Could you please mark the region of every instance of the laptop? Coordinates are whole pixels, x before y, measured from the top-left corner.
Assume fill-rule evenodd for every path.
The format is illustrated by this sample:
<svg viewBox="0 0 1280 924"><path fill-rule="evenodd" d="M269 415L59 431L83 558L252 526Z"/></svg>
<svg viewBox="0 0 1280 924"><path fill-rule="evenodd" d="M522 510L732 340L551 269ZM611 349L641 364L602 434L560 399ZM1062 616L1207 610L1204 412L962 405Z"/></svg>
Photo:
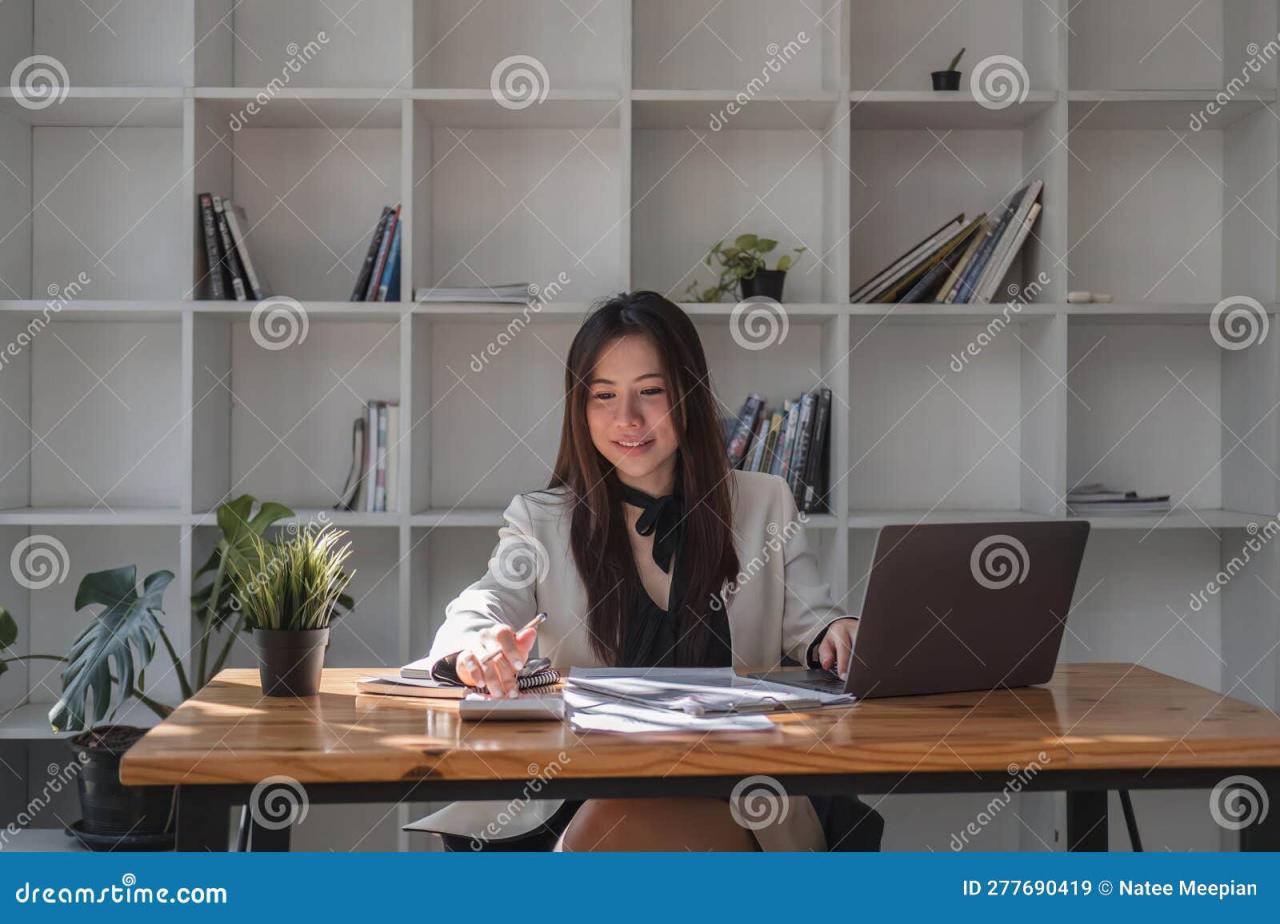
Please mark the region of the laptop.
<svg viewBox="0 0 1280 924"><path fill-rule="evenodd" d="M866 698L1019 687L1046 683L1053 675L1090 527L1088 521L939 524L884 527L879 533L847 680L825 670L782 668L749 676L826 692L843 692Z"/></svg>

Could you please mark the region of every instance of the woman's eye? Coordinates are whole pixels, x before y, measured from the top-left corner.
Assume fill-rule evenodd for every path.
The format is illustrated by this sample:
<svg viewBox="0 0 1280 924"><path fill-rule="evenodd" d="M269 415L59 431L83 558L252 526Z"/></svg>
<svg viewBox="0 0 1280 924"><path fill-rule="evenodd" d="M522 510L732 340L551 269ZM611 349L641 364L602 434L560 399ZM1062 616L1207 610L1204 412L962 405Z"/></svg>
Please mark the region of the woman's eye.
<svg viewBox="0 0 1280 924"><path fill-rule="evenodd" d="M658 387L651 388L645 389L641 393L647 396L659 395L664 393L665 389Z"/></svg>
<svg viewBox="0 0 1280 924"><path fill-rule="evenodd" d="M597 393L592 396L598 400L607 400L613 397L613 393Z"/></svg>

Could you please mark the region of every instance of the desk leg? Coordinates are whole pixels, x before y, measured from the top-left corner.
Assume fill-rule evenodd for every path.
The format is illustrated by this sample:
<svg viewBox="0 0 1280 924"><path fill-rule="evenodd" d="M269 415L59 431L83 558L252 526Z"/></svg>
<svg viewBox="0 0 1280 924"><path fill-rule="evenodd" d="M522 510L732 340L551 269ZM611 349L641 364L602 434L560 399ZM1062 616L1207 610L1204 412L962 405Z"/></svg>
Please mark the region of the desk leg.
<svg viewBox="0 0 1280 924"><path fill-rule="evenodd" d="M1240 850L1252 852L1259 851L1280 851L1280 774L1252 774L1261 784L1264 791L1254 805L1259 806L1259 813L1264 806L1267 815L1240 830Z"/></svg>
<svg viewBox="0 0 1280 924"><path fill-rule="evenodd" d="M250 819L249 850L253 852L290 852L291 825L281 828L268 828Z"/></svg>
<svg viewBox="0 0 1280 924"><path fill-rule="evenodd" d="M1067 832L1067 850L1072 851L1090 851L1103 852L1108 851L1108 820L1107 791L1070 791L1066 792Z"/></svg>
<svg viewBox="0 0 1280 924"><path fill-rule="evenodd" d="M229 806L218 799L211 799L197 786L177 786L177 817L176 850L190 852L227 851L229 836Z"/></svg>

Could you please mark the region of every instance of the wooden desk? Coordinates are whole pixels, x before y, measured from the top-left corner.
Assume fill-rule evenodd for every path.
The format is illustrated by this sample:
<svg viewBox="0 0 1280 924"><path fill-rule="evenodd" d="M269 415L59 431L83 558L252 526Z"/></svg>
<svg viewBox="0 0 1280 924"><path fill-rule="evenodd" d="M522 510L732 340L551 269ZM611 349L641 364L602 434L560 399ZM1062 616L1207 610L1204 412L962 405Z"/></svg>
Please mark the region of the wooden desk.
<svg viewBox="0 0 1280 924"><path fill-rule="evenodd" d="M453 710L410 699L354 694L356 677L393 670L328 669L320 695L302 699L262 698L256 670L227 669L145 736L121 761L124 784L178 786L178 849L222 849L227 843L228 807L247 804L254 784L275 774L302 782L311 803L429 801L517 798L533 776L546 776L540 798L726 796L743 777L762 773L780 779L789 794L1002 791L1018 772L1022 791L1065 791L1068 799L1068 844L1071 849L1107 849L1107 790L1210 788L1231 774L1248 774L1263 784L1273 804L1266 821L1242 830L1242 849L1280 850L1280 716L1129 663L1063 665L1045 687L866 701L844 709L778 717L771 732L700 735L687 733L652 736L579 735L561 723L461 723ZM287 849L288 833L253 829L254 848Z"/></svg>

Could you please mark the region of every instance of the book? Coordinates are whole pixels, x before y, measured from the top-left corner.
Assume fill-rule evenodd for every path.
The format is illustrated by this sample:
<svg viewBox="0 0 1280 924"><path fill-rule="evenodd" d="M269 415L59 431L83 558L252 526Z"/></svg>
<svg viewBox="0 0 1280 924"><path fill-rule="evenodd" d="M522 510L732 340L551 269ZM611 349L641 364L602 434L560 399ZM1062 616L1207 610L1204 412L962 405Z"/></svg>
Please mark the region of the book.
<svg viewBox="0 0 1280 924"><path fill-rule="evenodd" d="M264 285L250 257L244 233L247 222L244 210L229 200L224 200L224 214L232 242L241 265L248 294L256 301L261 301L267 297Z"/></svg>
<svg viewBox="0 0 1280 924"><path fill-rule="evenodd" d="M399 474L398 457L400 453L399 441L400 425L400 414L398 402L387 402L387 457L386 494L384 509L388 511L397 511L399 507Z"/></svg>
<svg viewBox="0 0 1280 924"><path fill-rule="evenodd" d="M781 410L778 412L780 419L775 448L769 473L782 477L788 436L788 426L790 418L790 400L784 400Z"/></svg>
<svg viewBox="0 0 1280 924"><path fill-rule="evenodd" d="M756 428L756 433L753 441L749 460L745 463L744 468L749 471L760 472L766 446L769 427L769 419L767 411L761 415Z"/></svg>
<svg viewBox="0 0 1280 924"><path fill-rule="evenodd" d="M953 272L940 291L938 297L938 302L944 304L953 304L959 290L961 282L986 239L994 229L984 214L978 229L965 249L963 256L957 263Z"/></svg>
<svg viewBox="0 0 1280 924"><path fill-rule="evenodd" d="M829 443L831 388L820 388L814 417L813 438L809 454L809 462L806 474L803 480L804 493L799 505L802 511L808 513L826 512L826 480L829 476L828 441Z"/></svg>
<svg viewBox="0 0 1280 924"><path fill-rule="evenodd" d="M364 296L364 301L375 301L383 272L385 271L391 243L394 237L395 229L399 222L400 206L396 205L393 209L387 220L379 245L379 249Z"/></svg>
<svg viewBox="0 0 1280 924"><path fill-rule="evenodd" d="M382 236L392 210L391 206L384 206L379 219L375 226L373 234L362 265L349 300L354 302L363 300L371 278L380 247Z"/></svg>
<svg viewBox="0 0 1280 924"><path fill-rule="evenodd" d="M954 303L966 304L971 302L976 291L977 284L987 267L995 248L1008 225L1015 210L1015 205L1025 193L1026 186L1015 192L996 210L988 218L995 226L979 250L966 273Z"/></svg>
<svg viewBox="0 0 1280 924"><path fill-rule="evenodd" d="M977 225L980 220L976 219L972 224L959 230L909 270L895 283L887 289L876 295L874 301L881 303L896 303L904 301L906 296L915 286L922 279L940 263L944 262L966 240L970 228Z"/></svg>
<svg viewBox="0 0 1280 924"><path fill-rule="evenodd" d="M376 402L377 431L376 484L373 508L375 512L384 512L386 508L387 440L387 407L386 402Z"/></svg>
<svg viewBox="0 0 1280 924"><path fill-rule="evenodd" d="M730 467L736 469L741 467L747 452L757 417L763 409L764 401L763 396L753 392L746 399L739 413L737 425L733 435L728 444L727 451Z"/></svg>
<svg viewBox="0 0 1280 924"><path fill-rule="evenodd" d="M417 302L434 302L527 303L538 295L537 287L530 283L513 283L490 286L454 287L439 286L418 288L414 296Z"/></svg>
<svg viewBox="0 0 1280 924"><path fill-rule="evenodd" d="M363 416L354 421L352 431L352 458L347 477L340 494L339 500L334 506L334 510L355 510L360 500L364 473L367 462L367 422Z"/></svg>
<svg viewBox="0 0 1280 924"><path fill-rule="evenodd" d="M781 469L778 475L791 484L791 465L799 429L799 401L790 400L783 403L787 408L787 427L786 442L783 448L783 455Z"/></svg>
<svg viewBox="0 0 1280 924"><path fill-rule="evenodd" d="M208 283L208 298L215 300L225 300L227 296L227 289L224 281L220 242L213 207L213 196L208 193L201 193L198 198L204 239L207 264L206 279Z"/></svg>
<svg viewBox="0 0 1280 924"><path fill-rule="evenodd" d="M397 220L395 227L385 271L378 288L377 301L383 302L392 301L400 301L399 290L399 278L400 254L402 231L402 223Z"/></svg>
<svg viewBox="0 0 1280 924"><path fill-rule="evenodd" d="M775 409L769 416L769 426L762 465L758 470L766 473L771 472L783 419L781 413Z"/></svg>
<svg viewBox="0 0 1280 924"><path fill-rule="evenodd" d="M366 407L367 432L370 450L367 455L364 476L364 501L362 507L365 512L375 512L376 490L377 485L378 421L377 401L369 401Z"/></svg>
<svg viewBox="0 0 1280 924"><path fill-rule="evenodd" d="M1012 231L1010 246L1006 250L997 267L988 280L977 300L981 304L990 304L1000 283L1008 272L1040 214L1042 207L1039 203L1034 203L1026 217L1018 228Z"/></svg>
<svg viewBox="0 0 1280 924"><path fill-rule="evenodd" d="M987 270L980 279L976 287L975 303L990 303L991 298L1015 257L1021 245L1017 239L1027 217L1039 196L1044 184L1038 180L1026 186L1002 238L997 243Z"/></svg>
<svg viewBox="0 0 1280 924"><path fill-rule="evenodd" d="M806 468L810 441L812 437L813 412L816 396L811 392L800 396L799 428L788 480L794 497L803 497L802 476Z"/></svg>
<svg viewBox="0 0 1280 924"><path fill-rule="evenodd" d="M964 215L960 214L921 241L914 245L887 267L877 273L873 277L850 293L850 301L854 303L865 301L867 296L881 289L931 250L947 239L964 224Z"/></svg>
<svg viewBox="0 0 1280 924"><path fill-rule="evenodd" d="M246 301L248 296L240 263L235 247L232 241L225 213L224 202L220 196L214 194L213 201L215 218L222 247L225 267L235 300Z"/></svg>

